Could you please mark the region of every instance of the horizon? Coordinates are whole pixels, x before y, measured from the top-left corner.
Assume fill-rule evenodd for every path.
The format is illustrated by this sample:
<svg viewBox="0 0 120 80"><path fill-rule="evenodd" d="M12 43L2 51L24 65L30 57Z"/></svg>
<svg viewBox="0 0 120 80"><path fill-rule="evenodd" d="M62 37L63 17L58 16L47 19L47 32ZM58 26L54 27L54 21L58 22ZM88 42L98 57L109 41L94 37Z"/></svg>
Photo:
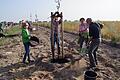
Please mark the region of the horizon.
<svg viewBox="0 0 120 80"><path fill-rule="evenodd" d="M92 1L84 0L75 0L77 1L69 0L61 0L61 3L60 12L63 12L63 19L66 20L71 21L78 20L82 17L86 18L85 19L90 17L91 18L95 21L120 21L120 16L119 18L120 11L118 11L120 6L119 4L120 2L119 0L90 0ZM0 11L1 9L0 17L0 21L8 21L17 22L23 20L35 21L35 15L37 15L38 20L41 21L50 21L50 13L56 11L56 6L57 4L53 1L55 0L34 0L36 1L28 0L18 0L20 1L14 0L2 0L0 4Z"/></svg>

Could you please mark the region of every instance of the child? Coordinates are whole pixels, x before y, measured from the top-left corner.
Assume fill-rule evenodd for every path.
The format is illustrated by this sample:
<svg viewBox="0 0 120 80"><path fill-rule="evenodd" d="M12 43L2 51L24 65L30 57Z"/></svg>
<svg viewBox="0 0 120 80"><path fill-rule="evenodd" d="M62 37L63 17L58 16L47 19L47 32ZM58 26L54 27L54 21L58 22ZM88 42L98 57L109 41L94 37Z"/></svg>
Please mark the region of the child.
<svg viewBox="0 0 120 80"><path fill-rule="evenodd" d="M28 56L28 61L30 64L30 53L29 55L30 51L29 46L30 35L28 30L29 24L25 22L22 22L22 38L25 50L25 53L23 59L23 63L26 63L26 59Z"/></svg>

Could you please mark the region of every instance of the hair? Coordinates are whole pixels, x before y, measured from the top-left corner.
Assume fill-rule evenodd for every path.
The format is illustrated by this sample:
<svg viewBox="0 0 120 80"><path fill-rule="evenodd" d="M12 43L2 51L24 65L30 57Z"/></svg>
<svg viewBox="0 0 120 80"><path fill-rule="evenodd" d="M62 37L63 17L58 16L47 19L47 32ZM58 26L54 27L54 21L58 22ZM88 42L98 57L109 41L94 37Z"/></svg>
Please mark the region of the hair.
<svg viewBox="0 0 120 80"><path fill-rule="evenodd" d="M103 28L104 24L100 23L98 23L101 29Z"/></svg>
<svg viewBox="0 0 120 80"><path fill-rule="evenodd" d="M92 22L92 19L91 18L87 18L86 21L87 22Z"/></svg>
<svg viewBox="0 0 120 80"><path fill-rule="evenodd" d="M84 18L80 18L80 21L85 20Z"/></svg>
<svg viewBox="0 0 120 80"><path fill-rule="evenodd" d="M22 28L26 28L26 23L24 22L22 22Z"/></svg>

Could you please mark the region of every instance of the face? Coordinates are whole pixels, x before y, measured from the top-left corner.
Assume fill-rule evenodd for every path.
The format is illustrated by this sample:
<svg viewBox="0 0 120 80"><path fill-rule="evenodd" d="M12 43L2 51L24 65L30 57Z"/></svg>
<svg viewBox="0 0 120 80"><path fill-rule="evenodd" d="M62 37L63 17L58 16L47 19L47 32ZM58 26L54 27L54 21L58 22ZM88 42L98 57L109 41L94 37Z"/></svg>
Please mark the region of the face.
<svg viewBox="0 0 120 80"><path fill-rule="evenodd" d="M26 23L26 29L28 29L29 25L30 24Z"/></svg>
<svg viewBox="0 0 120 80"><path fill-rule="evenodd" d="M83 23L84 23L85 19L84 18L80 18L80 22Z"/></svg>
<svg viewBox="0 0 120 80"><path fill-rule="evenodd" d="M84 23L85 20L83 19L79 22Z"/></svg>
<svg viewBox="0 0 120 80"><path fill-rule="evenodd" d="M92 20L91 18L87 18L86 22L89 24L91 24Z"/></svg>
<svg viewBox="0 0 120 80"><path fill-rule="evenodd" d="M23 22L22 25L23 28L26 28L26 23Z"/></svg>

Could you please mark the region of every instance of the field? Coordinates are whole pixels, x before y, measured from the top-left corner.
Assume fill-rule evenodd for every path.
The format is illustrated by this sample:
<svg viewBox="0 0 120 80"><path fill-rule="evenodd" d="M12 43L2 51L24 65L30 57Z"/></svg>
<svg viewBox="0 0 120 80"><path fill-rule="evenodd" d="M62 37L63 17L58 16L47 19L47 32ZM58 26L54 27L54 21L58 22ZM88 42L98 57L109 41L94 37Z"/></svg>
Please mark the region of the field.
<svg viewBox="0 0 120 80"><path fill-rule="evenodd" d="M102 30L102 38L110 40L114 42L119 42L120 40L120 21L99 21L104 24L104 26ZM64 30L67 31L75 33L78 33L79 26L79 22L77 21L64 21L63 26L64 26ZM40 22L38 23L34 23L32 24L42 26L46 27L50 27L50 22Z"/></svg>
<svg viewBox="0 0 120 80"><path fill-rule="evenodd" d="M50 38L50 29L42 27L39 26L37 30L32 32L31 35L34 35L38 37L40 41L40 43L38 46L29 48L31 49L30 54L31 60L33 60L34 61L29 64L23 64L22 61L24 53L24 49L22 41L20 36L12 36L5 38L1 38L4 42L0 47L0 60L1 58L0 65L0 79L3 80L84 80L84 72L86 71L89 64L88 58L87 56L81 57L79 52L78 51L79 46L74 41L74 40L77 36L67 33L64 34L64 55L70 59L70 62L68 63L63 64L53 63L50 62L51 57ZM99 69L100 70L96 71L98 75L97 78L97 80L119 80L120 78L119 74L120 74L119 69L120 71L120 55L118 54L120 51L118 48L115 48L105 44L101 44L101 45L98 51L99 54L98 55ZM6 34L8 35L13 35L17 33L15 32L19 33L20 29L19 27L12 27L9 33L9 30L6 32L10 34ZM15 29L18 28L17 30ZM80 60L79 58L80 56Z"/></svg>
<svg viewBox="0 0 120 80"><path fill-rule="evenodd" d="M14 26L9 28L4 31L4 34L7 36L3 38L0 38L0 80L84 80L84 72L88 70L87 68L89 65L89 59L87 55L85 56L81 56L82 54L86 54L84 53L79 53L78 48L79 50L79 43L78 45L76 41L73 41L79 36L73 35L75 34L64 33L64 56L68 57L70 61L70 62L64 64L52 63L50 62L51 56L52 58L51 52L50 37L50 23L46 22L42 23L34 23L34 26L32 26L38 28L30 34L38 37L40 42L38 46L32 47L30 47L30 55L32 62L28 64L23 64L22 61L24 53L24 47L20 35L17 35L21 33L21 31L20 26ZM120 49L106 44L102 43L99 48L97 57L98 59L98 66L96 67L100 68L96 71L97 75L97 79L95 80L119 80L120 78L119 73L120 75L120 54L118 54L120 51ZM113 32L117 32L119 28L114 28L115 26L119 27L119 22L115 22L115 24L112 23L114 22L101 22L105 25L103 29L102 28L103 37L107 39L111 39L111 41L113 36L116 39L114 41L118 40L119 42L119 35L116 35L115 33L115 37ZM77 27L78 29L79 22L72 22L68 21L70 22L64 22L64 30L75 33L77 32ZM107 34L111 31L112 31L110 35ZM43 28L45 27L49 27L49 28ZM114 29L112 29L110 30L110 27ZM113 24L111 27L110 24ZM106 33L106 37L105 35Z"/></svg>

